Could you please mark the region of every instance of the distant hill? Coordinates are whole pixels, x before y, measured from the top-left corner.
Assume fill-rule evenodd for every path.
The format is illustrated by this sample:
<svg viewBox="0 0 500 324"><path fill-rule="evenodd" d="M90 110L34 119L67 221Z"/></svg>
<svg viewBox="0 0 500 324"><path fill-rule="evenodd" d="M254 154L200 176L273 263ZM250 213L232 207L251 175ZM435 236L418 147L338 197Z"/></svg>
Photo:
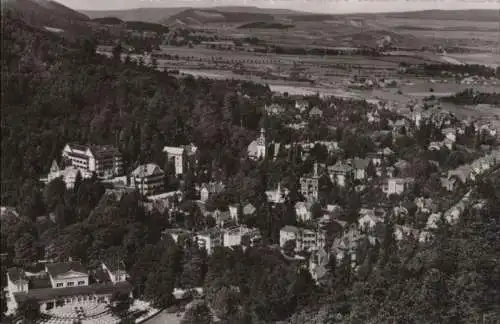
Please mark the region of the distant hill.
<svg viewBox="0 0 500 324"><path fill-rule="evenodd" d="M170 30L169 29L168 27L160 24L138 21L125 21L124 25L126 29L132 29L138 31L153 31L159 33L166 33Z"/></svg>
<svg viewBox="0 0 500 324"><path fill-rule="evenodd" d="M182 7L160 8L142 8L126 10L91 11L81 11L91 18L95 18L116 17L125 21L140 21L156 23L161 22L165 22L169 18L182 12L188 10L192 10L196 9L201 10L214 10L223 13L241 13L256 14L279 15L307 15L307 13L285 9L268 9L249 6L214 6L216 7L202 8Z"/></svg>
<svg viewBox="0 0 500 324"><path fill-rule="evenodd" d="M244 24L238 27L240 29L287 29L295 27L294 25L289 24L285 24L274 22L254 22L250 23Z"/></svg>
<svg viewBox="0 0 500 324"><path fill-rule="evenodd" d="M170 17L163 22L167 24L176 23L182 23L188 25L202 25L212 23L240 23L260 21L274 21L274 16L270 14L262 13L243 12L231 11L230 12L211 9L188 9Z"/></svg>
<svg viewBox="0 0 500 324"><path fill-rule="evenodd" d="M179 7L175 8L142 8L126 10L118 10L96 11L81 11L85 14L94 19L97 18L116 17L124 21L140 21L153 23L157 23L170 17L174 15L189 9L188 7Z"/></svg>
<svg viewBox="0 0 500 324"><path fill-rule="evenodd" d="M94 22L96 22L100 24L107 25L119 25L123 23L124 23L124 21L118 18L114 17L104 17L102 18L95 18L91 20Z"/></svg>
<svg viewBox="0 0 500 324"><path fill-rule="evenodd" d="M458 20L489 21L500 22L500 10L484 10L479 9L475 10L430 10L410 12L392 13L386 13L382 16L393 18L429 19L436 20Z"/></svg>
<svg viewBox="0 0 500 324"><path fill-rule="evenodd" d="M88 23L90 22L89 17L77 11L71 9L54 1L48 0L2 0L2 14L4 9L16 15L31 25L39 27L47 27L56 29L60 29L66 32L75 33L84 33L89 32L91 28Z"/></svg>

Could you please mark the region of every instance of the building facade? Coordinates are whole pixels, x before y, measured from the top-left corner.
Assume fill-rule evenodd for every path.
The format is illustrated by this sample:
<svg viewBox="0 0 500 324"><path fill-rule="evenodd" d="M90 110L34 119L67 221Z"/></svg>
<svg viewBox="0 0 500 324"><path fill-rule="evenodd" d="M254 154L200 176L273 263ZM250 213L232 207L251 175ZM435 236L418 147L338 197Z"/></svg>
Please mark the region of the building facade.
<svg viewBox="0 0 500 324"><path fill-rule="evenodd" d="M95 173L99 178L104 179L115 177L123 174L123 163L122 156L118 149L112 146L106 145L90 145L68 144L64 148L62 154L63 159L69 163L74 167L81 170L87 171L91 173Z"/></svg>
<svg viewBox="0 0 500 324"><path fill-rule="evenodd" d="M321 248L324 248L326 243L326 233L323 229L319 229L314 230L296 227L294 226L284 226L280 231L280 246L284 247L287 241L295 241L296 245L295 250L296 252L303 251L315 251Z"/></svg>
<svg viewBox="0 0 500 324"><path fill-rule="evenodd" d="M221 231L215 228L208 230L196 234L196 241L199 247L200 248L204 248L208 254L212 254L215 248L223 246L223 236Z"/></svg>
<svg viewBox="0 0 500 324"><path fill-rule="evenodd" d="M317 164L315 164L314 167L314 172L312 176L310 177L300 177L301 194L309 201L314 201L318 200L319 184L319 180Z"/></svg>
<svg viewBox="0 0 500 324"><path fill-rule="evenodd" d="M132 289L132 285L125 280L127 275L115 276L115 280L111 280L110 271L98 271L101 275L101 280L94 280L97 282L90 285L90 276L88 271L84 268L80 262L68 262L47 264L44 270L36 273L31 273L19 268L12 268L7 271L7 286L5 290L8 310L7 313L13 314L20 305L27 300L33 300L39 303L41 312L51 311L51 309L63 306L69 303L74 303L77 307L79 302L92 301L99 303L110 303L112 294L119 291L131 295ZM106 269L104 265L102 269Z"/></svg>
<svg viewBox="0 0 500 324"><path fill-rule="evenodd" d="M189 166L189 162L197 162L192 160L196 160L197 148L193 143L189 145L177 147L173 147L165 146L163 150L166 154L169 161L173 162L175 170L175 175L182 175L186 171Z"/></svg>
<svg viewBox="0 0 500 324"><path fill-rule="evenodd" d="M254 160L265 159L266 155L266 145L265 130L262 128L260 132L260 137L250 143L248 147L248 157Z"/></svg>
<svg viewBox="0 0 500 324"><path fill-rule="evenodd" d="M149 196L161 193L164 191L165 178L165 174L163 170L156 164L151 163L139 166L131 173L130 178L130 185L138 190L141 194L145 196Z"/></svg>

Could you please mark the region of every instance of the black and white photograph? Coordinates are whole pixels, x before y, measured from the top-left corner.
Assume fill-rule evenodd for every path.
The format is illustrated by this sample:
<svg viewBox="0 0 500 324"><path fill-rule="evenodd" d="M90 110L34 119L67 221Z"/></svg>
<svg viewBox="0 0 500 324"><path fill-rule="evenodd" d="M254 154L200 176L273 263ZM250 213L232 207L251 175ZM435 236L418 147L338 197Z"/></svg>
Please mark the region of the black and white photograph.
<svg viewBox="0 0 500 324"><path fill-rule="evenodd" d="M0 305L0 324L500 324L500 0L1 0Z"/></svg>

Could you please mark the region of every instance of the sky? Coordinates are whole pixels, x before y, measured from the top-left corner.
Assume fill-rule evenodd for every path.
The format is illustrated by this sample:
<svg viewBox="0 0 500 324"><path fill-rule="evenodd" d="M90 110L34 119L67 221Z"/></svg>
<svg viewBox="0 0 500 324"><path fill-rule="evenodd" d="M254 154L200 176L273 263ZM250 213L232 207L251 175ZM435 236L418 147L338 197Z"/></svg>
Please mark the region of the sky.
<svg viewBox="0 0 500 324"><path fill-rule="evenodd" d="M500 0L55 0L71 8L79 10L107 10L130 9L147 7L151 8L166 7L200 7L223 6L255 6L263 8L281 8L313 12L334 14L339 13L370 12L380 12L409 11L435 9L448 10L487 9L500 10Z"/></svg>

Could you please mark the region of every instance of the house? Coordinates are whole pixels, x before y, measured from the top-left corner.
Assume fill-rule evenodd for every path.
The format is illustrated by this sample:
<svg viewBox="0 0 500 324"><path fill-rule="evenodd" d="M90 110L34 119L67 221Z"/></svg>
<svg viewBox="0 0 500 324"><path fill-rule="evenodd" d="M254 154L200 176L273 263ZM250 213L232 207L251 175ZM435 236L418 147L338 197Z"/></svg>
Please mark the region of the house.
<svg viewBox="0 0 500 324"><path fill-rule="evenodd" d="M444 177L440 178L441 186L447 190L447 191L452 192L456 189L455 188L457 182L457 178L455 177L448 178Z"/></svg>
<svg viewBox="0 0 500 324"><path fill-rule="evenodd" d="M295 108L299 110L301 113L305 112L308 108L309 107L309 103L305 100L297 100L295 103Z"/></svg>
<svg viewBox="0 0 500 324"><path fill-rule="evenodd" d="M230 216L232 220L236 223L239 223L239 206L235 205L229 205L228 207Z"/></svg>
<svg viewBox="0 0 500 324"><path fill-rule="evenodd" d="M147 164L138 166L130 175L130 186L137 189L141 195L145 196L149 196L161 193L164 191L165 179L165 174L163 170L156 164L152 163Z"/></svg>
<svg viewBox="0 0 500 324"><path fill-rule="evenodd" d="M399 119L394 122L391 121L390 124L392 127L393 136L394 135L401 134L403 131L408 130L408 125L406 119Z"/></svg>
<svg viewBox="0 0 500 324"><path fill-rule="evenodd" d="M347 181L345 181L351 177L353 172L353 168L349 165L341 161L338 161L335 165L331 166L328 167L328 171L331 181L337 184L338 186L343 187L345 186Z"/></svg>
<svg viewBox="0 0 500 324"><path fill-rule="evenodd" d="M389 178L386 183L382 186L382 191L388 196L394 194L398 195L403 193L404 191L408 189L411 184L415 182L413 178Z"/></svg>
<svg viewBox="0 0 500 324"><path fill-rule="evenodd" d="M309 177L305 176L300 178L301 192L301 193L307 200L312 201L316 201L318 198L319 183L318 168L317 164L315 164L314 167L314 171L313 175Z"/></svg>
<svg viewBox="0 0 500 324"><path fill-rule="evenodd" d="M441 130L441 133L446 137L444 138L448 139L453 142L456 142L456 137L457 133L456 129L452 128L445 128Z"/></svg>
<svg viewBox="0 0 500 324"><path fill-rule="evenodd" d="M119 292L131 295L133 286L122 278L124 277L115 277L114 283L109 276L105 275L105 280L99 281L95 284L89 284L89 271L79 262L73 261L58 263L50 263L45 265L45 269L36 273L31 273L19 268L12 268L7 271L7 285L6 290L8 313L14 313L19 306L27 300L32 300L38 303L42 312L46 312L52 309L60 307L68 303L74 303L76 307L80 301L87 300L95 300L96 302L110 304L112 293Z"/></svg>
<svg viewBox="0 0 500 324"><path fill-rule="evenodd" d="M256 210L256 209L252 204L248 203L243 208L243 215L246 216L253 216L255 214Z"/></svg>
<svg viewBox="0 0 500 324"><path fill-rule="evenodd" d="M375 211L372 209L361 209L359 213L360 214L360 218L358 220L358 225L360 230L365 231L371 231L375 229L376 224L384 222L383 221L383 219L375 215Z"/></svg>
<svg viewBox="0 0 500 324"><path fill-rule="evenodd" d="M220 230L216 228L211 228L213 229L206 230L195 234L196 240L198 247L206 250L208 254L212 254L215 248L223 246L223 236Z"/></svg>
<svg viewBox="0 0 500 324"><path fill-rule="evenodd" d="M448 174L447 178L449 179L454 178L458 180L462 183L465 183L470 180L475 181L476 177L476 175L470 165L462 165L456 169L448 171Z"/></svg>
<svg viewBox="0 0 500 324"><path fill-rule="evenodd" d="M295 205L295 210L297 218L297 221L306 222L311 220L312 218L311 208L313 204L312 204L311 200L306 202L297 202Z"/></svg>
<svg viewBox="0 0 500 324"><path fill-rule="evenodd" d="M418 211L424 213L429 213L434 212L437 206L436 205L431 198L417 197L414 201Z"/></svg>
<svg viewBox="0 0 500 324"><path fill-rule="evenodd" d="M312 253L309 259L309 270L313 279L317 282L323 278L326 274L328 272L327 268L330 260L329 254L322 248Z"/></svg>
<svg viewBox="0 0 500 324"><path fill-rule="evenodd" d="M487 134L488 135L494 137L497 135L497 131L496 128L489 123L476 123L474 126L477 133Z"/></svg>
<svg viewBox="0 0 500 324"><path fill-rule="evenodd" d="M279 115L285 112L285 108L281 105L277 104L272 104L270 105L265 105L265 109L264 107L265 112L269 115Z"/></svg>
<svg viewBox="0 0 500 324"><path fill-rule="evenodd" d="M394 165L394 166L400 174L407 174L408 172L411 168L411 163L405 160L398 160Z"/></svg>
<svg viewBox="0 0 500 324"><path fill-rule="evenodd" d="M428 148L429 151L440 151L444 144L441 142L434 141L429 143Z"/></svg>
<svg viewBox="0 0 500 324"><path fill-rule="evenodd" d="M254 160L265 159L266 155L266 145L265 130L262 128L260 132L260 136L249 144L247 149L249 158L253 159Z"/></svg>
<svg viewBox="0 0 500 324"><path fill-rule="evenodd" d="M82 145L71 143L65 146L62 152L62 158L74 167L81 170L96 174L98 178L105 179L122 175L123 171L123 163L122 156L118 149L109 145Z"/></svg>
<svg viewBox="0 0 500 324"><path fill-rule="evenodd" d="M282 204L286 201L285 200L289 193L289 190L286 188L281 189L281 185L279 182L276 190L272 190L266 191L266 195L268 200L268 202L276 204Z"/></svg>
<svg viewBox="0 0 500 324"><path fill-rule="evenodd" d="M442 143L447 149L448 147L448 150L453 150L455 145L455 141L450 139L451 138L445 138Z"/></svg>
<svg viewBox="0 0 500 324"><path fill-rule="evenodd" d="M437 229L442 216L442 213L433 213L428 217L426 225L426 229Z"/></svg>
<svg viewBox="0 0 500 324"><path fill-rule="evenodd" d="M363 180L367 177L366 172L367 169L370 162L370 160L368 159L354 158L352 162L352 165L354 173L354 179L359 180Z"/></svg>
<svg viewBox="0 0 500 324"><path fill-rule="evenodd" d="M189 144L189 145L177 147L173 147L165 146L162 152L166 153L168 161L173 162L176 175L181 175L185 172L187 167L189 166L189 162L194 160L195 163L196 161L197 147L193 144Z"/></svg>
<svg viewBox="0 0 500 324"><path fill-rule="evenodd" d="M322 118L323 116L323 111L317 107L313 107L309 112L309 117L312 118Z"/></svg>
<svg viewBox="0 0 500 324"><path fill-rule="evenodd" d="M262 237L259 230L255 228L248 228L244 226L239 226L239 227L228 229L224 231L223 238L223 243L224 247L231 247L243 245L244 246L255 246L261 243Z"/></svg>
<svg viewBox="0 0 500 324"><path fill-rule="evenodd" d="M296 245L295 252L303 251L315 251L321 248L324 248L326 239L326 232L321 229L314 230L296 227L287 225L283 227L280 231L280 247L284 247L287 241L295 241Z"/></svg>
<svg viewBox="0 0 500 324"><path fill-rule="evenodd" d="M368 112L366 116L367 116L367 119L368 123L372 123L371 124L380 122L380 115L378 111L376 110L373 112Z"/></svg>
<svg viewBox="0 0 500 324"><path fill-rule="evenodd" d="M179 238L182 236L190 236L192 233L189 231L185 229L179 228L168 228L162 231L162 239L163 239L168 236L170 236L174 241L177 245L179 242Z"/></svg>
<svg viewBox="0 0 500 324"><path fill-rule="evenodd" d="M200 188L200 199L202 202L206 202L211 196L216 195L224 191L225 186L224 185L221 181L217 182L213 181L211 182L202 184Z"/></svg>
<svg viewBox="0 0 500 324"><path fill-rule="evenodd" d="M89 179L92 177L92 173L87 170L83 169L79 169L73 166L68 166L64 169L60 169L55 159L52 164L49 172L46 179L42 179L41 178L42 182L49 183L58 178L62 179L66 185L66 189L73 189L75 185L76 180L79 173L82 179Z"/></svg>
<svg viewBox="0 0 500 324"><path fill-rule="evenodd" d="M117 284L115 283L127 281L126 280L130 277L129 276L125 269L125 265L122 260L116 259L111 259L101 262L101 266L104 271L106 272L110 279L112 283Z"/></svg>
<svg viewBox="0 0 500 324"><path fill-rule="evenodd" d="M418 231L407 226L397 225L395 225L394 230L394 236L397 242L398 241L402 241L402 240L412 236L416 238L418 237Z"/></svg>
<svg viewBox="0 0 500 324"><path fill-rule="evenodd" d="M58 288L80 286L87 286L89 282L89 276L87 271L80 262L71 261L69 262L58 263L50 264L46 265L45 270L48 273L52 287L53 288Z"/></svg>

